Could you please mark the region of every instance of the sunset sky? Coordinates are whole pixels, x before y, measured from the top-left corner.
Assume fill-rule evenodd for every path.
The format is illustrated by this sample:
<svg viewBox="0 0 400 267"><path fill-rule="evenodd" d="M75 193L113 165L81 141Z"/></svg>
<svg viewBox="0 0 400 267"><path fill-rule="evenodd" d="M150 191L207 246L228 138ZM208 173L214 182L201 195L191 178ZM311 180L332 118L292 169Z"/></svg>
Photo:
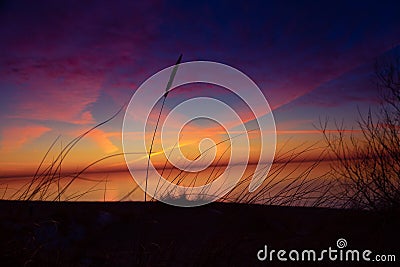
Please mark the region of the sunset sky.
<svg viewBox="0 0 400 267"><path fill-rule="evenodd" d="M0 9L0 177L32 171L54 139L62 135L54 150L59 150L72 139L94 125L110 117L131 98L138 86L155 73L174 64L179 55L183 53L183 62L201 60L220 62L236 68L248 75L260 88L269 102L276 122L279 145L288 138L292 138L292 146L300 143L316 141L321 136L312 124L318 124L319 118L344 119L347 128L356 127L357 109L363 110L377 105L379 93L374 85L373 66L376 57L400 52L400 4L383 1L328 1L322 4L315 1L281 1L274 3L263 1L251 4L227 1L216 4L179 1L71 1L1 1ZM94 131L78 145L66 162L66 167L74 169L108 154L122 152L121 137L123 112L110 122ZM172 102L195 95L198 91L195 86L184 88L169 97ZM122 166L123 157L111 161L110 166ZM246 112L234 98L229 103ZM203 87L214 93L218 91Z"/></svg>

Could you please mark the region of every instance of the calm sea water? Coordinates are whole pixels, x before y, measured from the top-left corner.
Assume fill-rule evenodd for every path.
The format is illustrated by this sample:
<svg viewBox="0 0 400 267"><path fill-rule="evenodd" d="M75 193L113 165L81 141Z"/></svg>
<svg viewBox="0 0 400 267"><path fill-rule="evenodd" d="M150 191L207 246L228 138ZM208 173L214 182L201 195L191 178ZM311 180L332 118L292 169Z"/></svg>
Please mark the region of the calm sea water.
<svg viewBox="0 0 400 267"><path fill-rule="evenodd" d="M330 167L330 162L324 162L315 167L312 162L298 163L294 162L287 164L274 164L262 186L256 191L252 193L248 192L249 181L254 173L255 166L251 165L246 169L241 181L223 201L236 201L275 204L297 204L302 203L306 205L305 199L317 197L323 192L323 184L331 178L326 174ZM59 200L82 201L144 201L144 193L134 180L128 170L120 172L96 173L87 173L72 181L70 177L57 178L50 185L42 185L41 190L35 195L34 200L58 200L57 195L70 182L69 186L61 196ZM200 173L182 173L178 170L164 170L163 177L172 182L187 186L199 186L207 183L219 177L225 170L225 165L217 168L210 168ZM33 178L0 178L0 199L17 199L23 195ZM228 170L228 178L237 175L235 167ZM31 194L40 182L32 183L29 191ZM149 183L157 183L159 178L149 177ZM141 170L133 173L143 176L145 171ZM285 203L290 200L295 203Z"/></svg>

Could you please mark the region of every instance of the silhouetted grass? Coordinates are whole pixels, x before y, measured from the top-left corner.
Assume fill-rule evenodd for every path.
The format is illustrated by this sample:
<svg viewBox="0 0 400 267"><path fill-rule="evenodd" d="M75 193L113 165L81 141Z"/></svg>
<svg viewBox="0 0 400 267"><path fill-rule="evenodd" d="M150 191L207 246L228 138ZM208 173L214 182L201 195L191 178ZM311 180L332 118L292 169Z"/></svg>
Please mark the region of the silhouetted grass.
<svg viewBox="0 0 400 267"><path fill-rule="evenodd" d="M93 166L109 158L119 156L123 156L123 153L119 153L107 156L93 162L86 166L76 173L68 174L63 174L61 168L65 159L76 145L87 135L94 130L115 118L121 111L123 108L122 106L119 111L108 119L94 126L69 142L65 147L63 147L57 156L51 160L50 164L44 167L44 163L48 157L49 153L52 151L60 136L55 139L46 152L35 172L35 173L28 183L18 189L11 195L10 199L24 200L26 201L33 200L61 201L63 196L63 200L70 200L75 198L79 198L83 195L97 190L95 186L90 188L86 191L70 196L64 196L67 190L75 180L80 178L83 173ZM52 185L58 189L55 191L49 191ZM65 185L61 185L62 180L68 180ZM101 180L96 186L102 182Z"/></svg>
<svg viewBox="0 0 400 267"><path fill-rule="evenodd" d="M308 146L304 145L283 152L283 147L277 154L266 179L260 188L252 193L248 193L248 186L253 175L265 175L268 168L267 164L256 173L252 172L242 178L234 189L223 197L220 201L274 205L334 206L333 200L329 193L333 183L327 178L327 174L314 176L313 172L319 165L326 154L323 150L318 159L311 163L307 161L306 154L321 148L314 144ZM107 190L107 178L99 180L92 186L85 191L66 194L68 190L77 179L81 179L84 173L90 168L103 161L113 157L122 157L125 153L118 153L106 156L89 164L76 173L65 174L61 171L62 163L77 143L93 130L110 121L120 113L121 110L105 121L94 126L67 144L48 166L44 166L44 162L55 145L59 138L54 141L46 152L33 177L26 185L20 188L12 195L11 199L24 200L30 200L65 201L78 200L83 196L92 192L103 191L103 201ZM194 179L190 181L189 185L181 198L201 203L213 195L209 192L203 191L194 198L192 191L199 178L197 173ZM167 161L160 172L175 185L182 185L187 177L187 173L182 169L172 178L172 169L167 169ZM209 176L205 178L205 184L218 178L226 166L220 164L221 159L230 148L229 144L213 165ZM169 193L169 188L159 181L155 190L166 192L160 194L165 200L176 197ZM212 149L232 140L228 138L210 147L194 158L196 160ZM140 187L136 186L126 195L130 195Z"/></svg>
<svg viewBox="0 0 400 267"><path fill-rule="evenodd" d="M333 182L327 178L327 174L317 175L313 173L325 156L324 150L311 165L307 160L306 154L320 148L315 144L308 146L304 144L284 152L283 149L278 151L271 169L269 167L271 163L265 163L265 167L242 178L237 186L229 192L221 192L226 195L220 200L228 202L253 203L272 205L297 205L320 206L334 206L333 200L329 194ZM103 191L103 201L106 199L107 184L108 178L98 180L93 186L82 192L77 192L67 195L68 190L77 179L81 179L83 174L90 168L103 161L115 157L123 157L125 153L117 153L103 157L89 164L76 173L64 174L62 168L64 161L71 151L86 135L115 118L123 110L123 106L119 111L108 119L94 126L72 140L64 146L61 145L61 151L52 159L48 165L44 166L46 161L58 142L60 137L56 138L47 150L31 180L27 184L16 190L10 199L25 200L33 200L62 201L78 200L83 196L92 192ZM179 195L181 199L202 203L217 193L208 192L206 188L193 199L193 189L199 180L205 180L205 184L217 179L224 170L221 160L230 147L231 137L215 144L196 156L194 160L187 167L212 149L217 148L222 144L230 143L213 165L208 177L198 177L198 173L191 182L184 193ZM172 183L167 186L159 179L157 183L155 193L160 195L163 200L177 198L170 190L169 186L182 185L188 177L185 167L171 178L173 168L167 168L167 159L161 171L161 175L168 173L165 178ZM163 109L177 70L182 58L182 54L174 67L162 98L162 102L153 133L148 153L145 183L144 201L147 201L147 193L151 157L153 150L155 138ZM269 173L263 184L253 193L248 192L248 186L253 176L266 176L269 169ZM139 187L135 186L121 200L127 200ZM239 135L248 134L259 129L253 129ZM288 172L289 166L293 169ZM102 183L104 188L99 188ZM4 194L9 189L6 187ZM307 168L302 168L307 164ZM170 153L176 148L174 147Z"/></svg>

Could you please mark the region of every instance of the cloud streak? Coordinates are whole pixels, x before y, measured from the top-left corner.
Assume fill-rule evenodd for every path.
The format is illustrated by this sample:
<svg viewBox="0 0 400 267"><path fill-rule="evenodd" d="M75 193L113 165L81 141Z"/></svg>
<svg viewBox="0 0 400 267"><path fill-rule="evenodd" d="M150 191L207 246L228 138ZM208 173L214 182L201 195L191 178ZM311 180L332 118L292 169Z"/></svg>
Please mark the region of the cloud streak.
<svg viewBox="0 0 400 267"><path fill-rule="evenodd" d="M5 128L2 133L1 148L2 152L6 153L17 150L21 148L26 144L32 142L36 139L40 137L47 132L49 132L51 129L47 127L39 125L34 125L30 126L17 126Z"/></svg>

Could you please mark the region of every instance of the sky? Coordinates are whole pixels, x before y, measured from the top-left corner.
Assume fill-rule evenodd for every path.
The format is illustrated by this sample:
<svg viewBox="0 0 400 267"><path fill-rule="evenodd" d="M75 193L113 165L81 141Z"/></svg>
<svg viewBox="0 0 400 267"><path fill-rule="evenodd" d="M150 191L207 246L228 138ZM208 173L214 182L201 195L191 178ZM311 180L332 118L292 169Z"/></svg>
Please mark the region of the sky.
<svg viewBox="0 0 400 267"><path fill-rule="evenodd" d="M61 150L71 139L112 116L129 100L140 85L153 74L175 63L179 55L183 54L183 62L202 60L219 62L241 70L257 84L268 101L275 118L278 147L288 139L292 140L291 146L316 140L322 136L315 126L320 118L343 119L347 128L356 127L357 110L366 110L377 105L380 95L374 83L374 62L378 57L399 53L400 27L399 4L394 1L325 1L321 3L314 1L256 1L249 3L226 1L214 3L183 1L65 1L0 1L0 177L33 171L53 141L60 136L55 149ZM65 162L67 168L78 168L103 156L122 152L121 135L123 111L115 119L90 133L74 150ZM172 103L192 97L200 91L206 95L219 96L246 116L246 110L240 103L223 92L206 86L195 85L177 90L168 100ZM109 163L110 168L124 165L123 158L118 158ZM174 105L166 104L167 111Z"/></svg>

